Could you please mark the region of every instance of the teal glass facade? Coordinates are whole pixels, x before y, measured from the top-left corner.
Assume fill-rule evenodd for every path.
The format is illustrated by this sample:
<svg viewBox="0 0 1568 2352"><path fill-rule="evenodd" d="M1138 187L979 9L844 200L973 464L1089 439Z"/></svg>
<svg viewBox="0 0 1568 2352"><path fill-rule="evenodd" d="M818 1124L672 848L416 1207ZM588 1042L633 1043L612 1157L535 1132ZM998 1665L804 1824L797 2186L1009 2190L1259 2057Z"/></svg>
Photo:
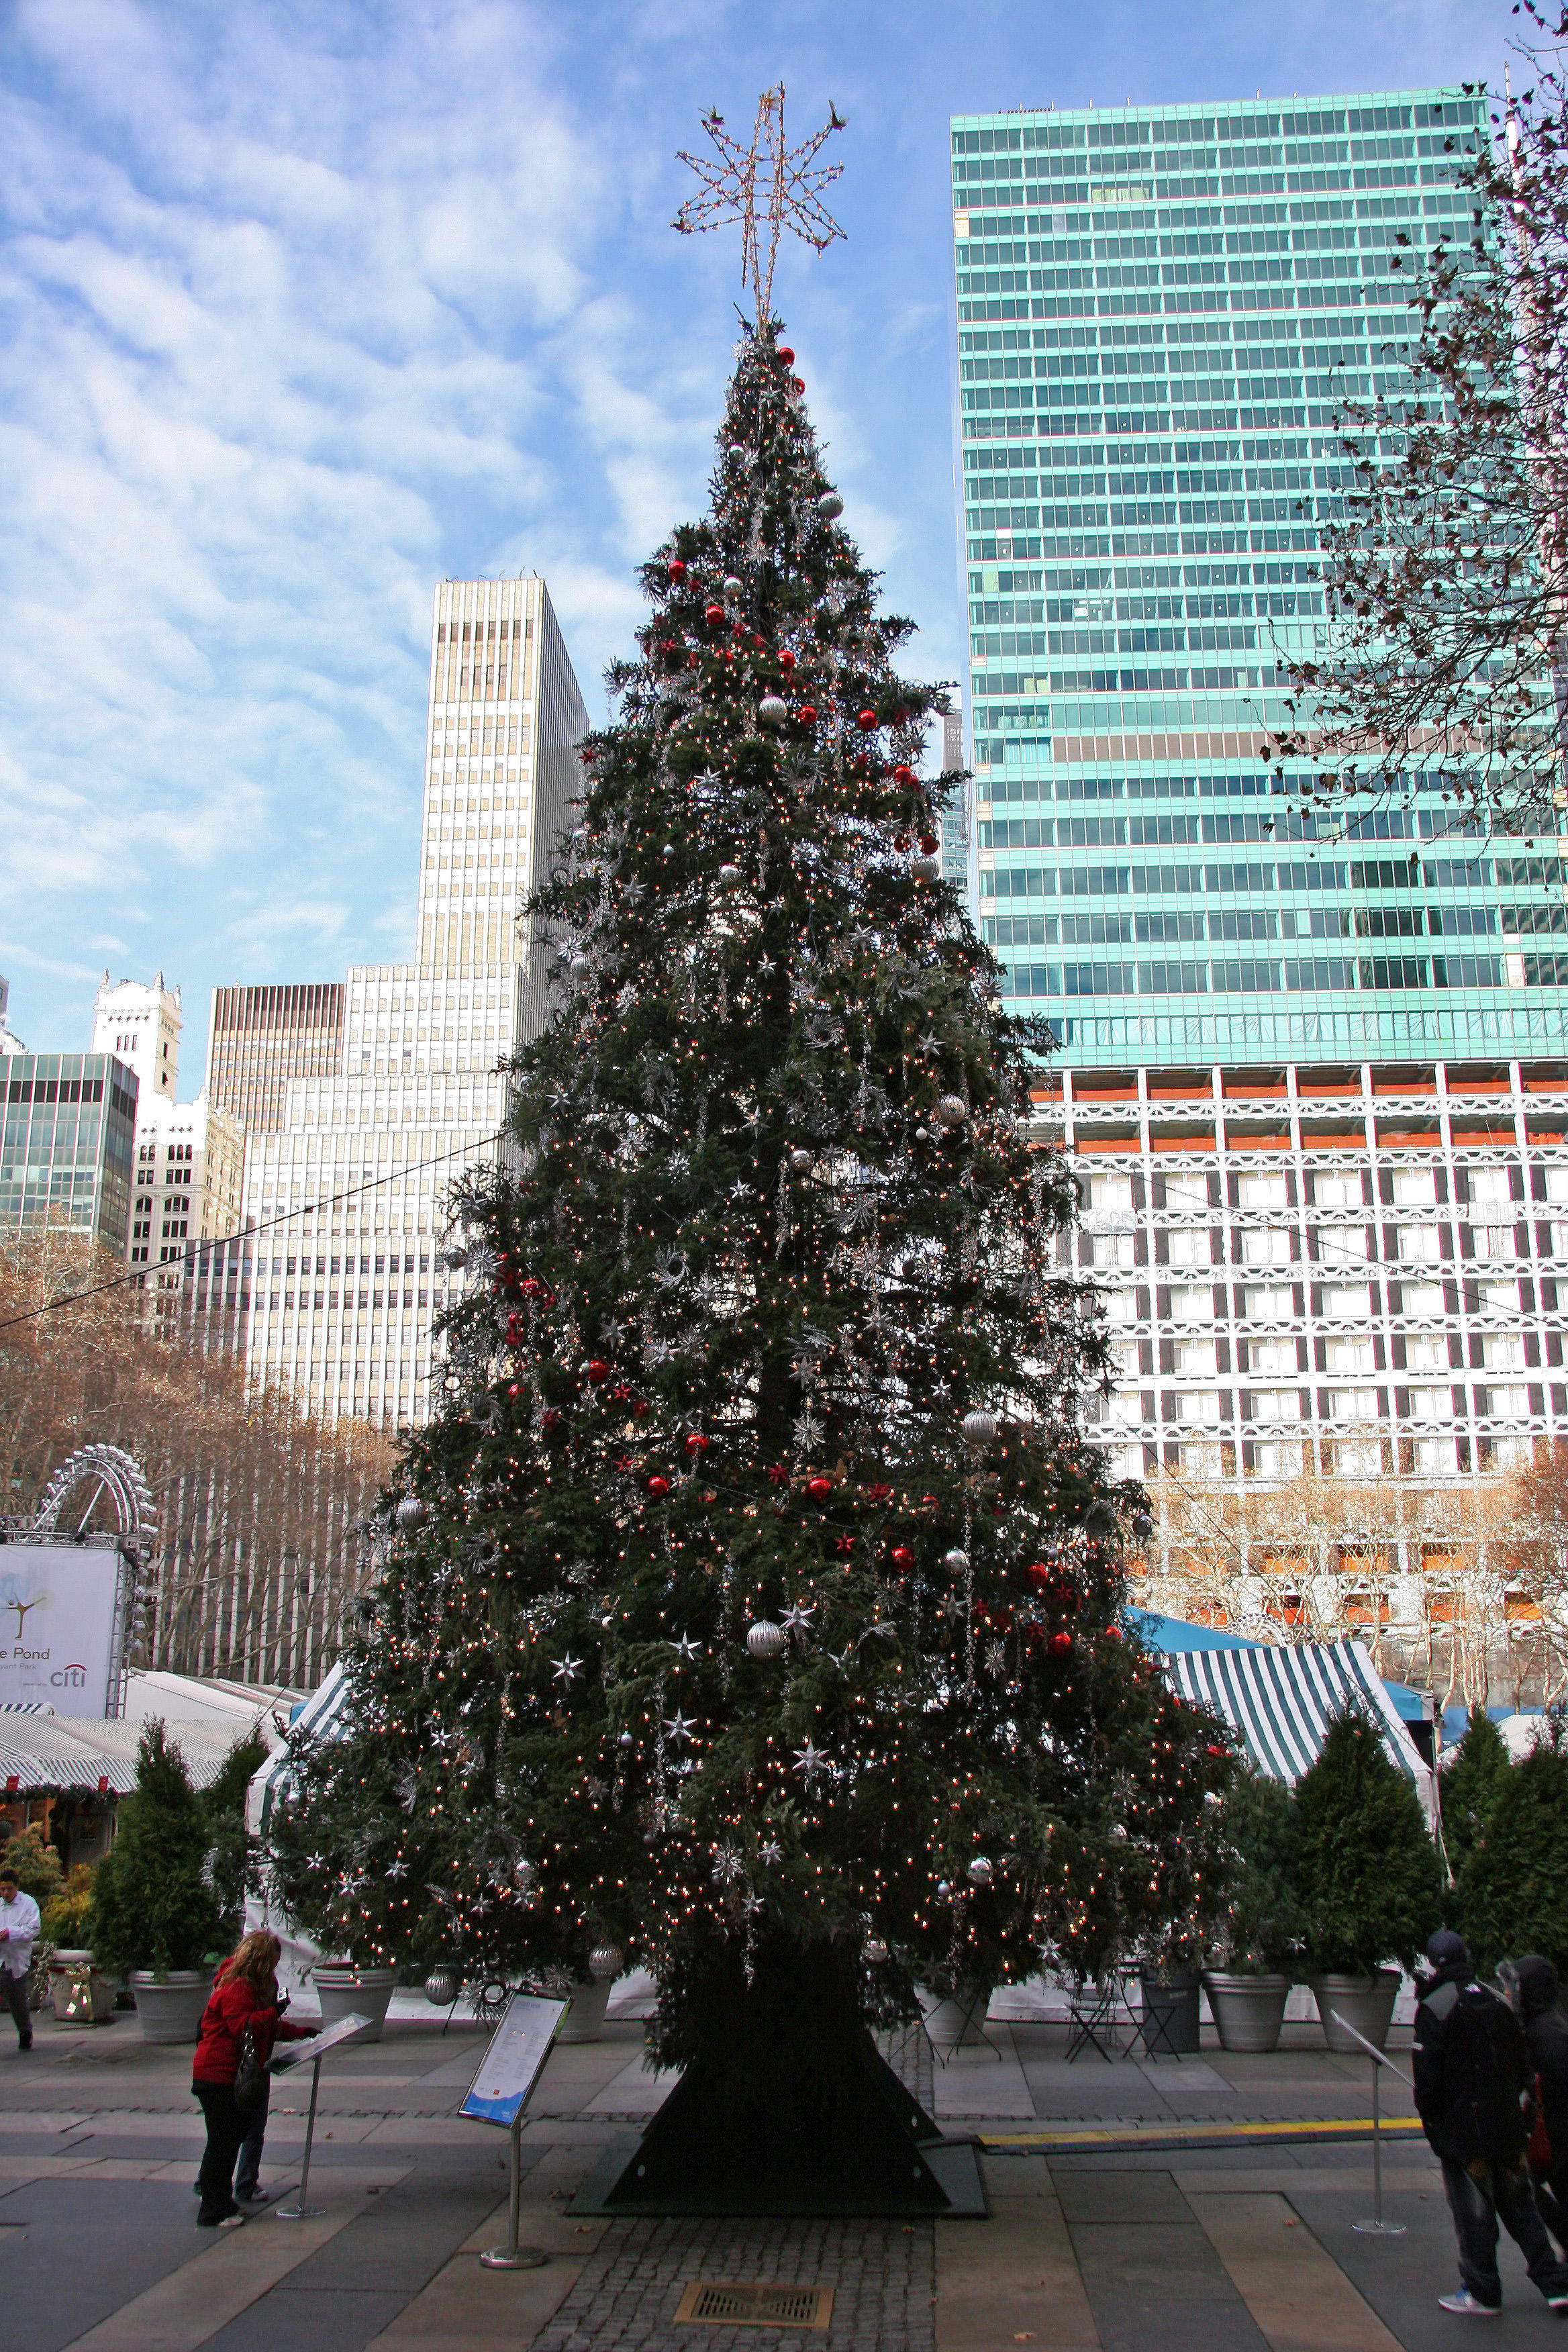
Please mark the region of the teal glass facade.
<svg viewBox="0 0 1568 2352"><path fill-rule="evenodd" d="M1389 346L1410 337L1396 254L1472 235L1470 198L1454 185L1460 142L1487 132L1485 102L1456 89L1337 98L956 118L952 126L962 534L970 630L974 915L1006 967L1009 1003L1047 1018L1077 1066L1428 1060L1562 1054L1568 1010L1568 917L1556 839L1497 841L1460 834L1436 777L1339 828L1289 811L1289 781L1272 778L1258 751L1264 728L1283 718L1281 662L1328 645L1315 531L1343 485L1335 401L1405 384Z"/></svg>
<svg viewBox="0 0 1568 2352"><path fill-rule="evenodd" d="M110 1055L21 1055L0 1061L0 1234L45 1224L83 1234L121 1255L125 1250L129 1221L138 1082L134 1072Z"/></svg>

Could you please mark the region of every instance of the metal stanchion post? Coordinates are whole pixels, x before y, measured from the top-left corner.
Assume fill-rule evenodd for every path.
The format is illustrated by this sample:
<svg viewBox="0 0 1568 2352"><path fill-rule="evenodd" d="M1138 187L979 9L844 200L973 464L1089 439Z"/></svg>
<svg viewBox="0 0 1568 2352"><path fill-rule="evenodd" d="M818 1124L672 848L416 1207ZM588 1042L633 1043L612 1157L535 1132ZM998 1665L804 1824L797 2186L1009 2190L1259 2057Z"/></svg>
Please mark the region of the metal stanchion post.
<svg viewBox="0 0 1568 2352"><path fill-rule="evenodd" d="M510 2172L509 2233L506 2246L480 2252L480 2266L495 2270L530 2269L544 2265L549 2258L542 2250L519 2247L521 2193L521 2137L523 2115L521 2104L510 2131Z"/></svg>
<svg viewBox="0 0 1568 2352"><path fill-rule="evenodd" d="M1405 2235L1405 2225L1384 2221L1383 2212L1380 2126L1380 2070L1385 2065L1406 2080L1398 2069L1363 2035L1335 2012L1331 2012L1336 2021L1366 2049L1373 2063L1372 2092L1373 2156L1374 2196L1374 2214L1373 2219L1358 2221L1352 2226L1355 2233L1383 2236Z"/></svg>
<svg viewBox="0 0 1568 2352"><path fill-rule="evenodd" d="M310 2208L307 2201L309 2176L319 2089L321 2060L319 2056L312 2061L312 2084L300 2188L296 2202L291 2206L280 2206L276 2209L277 2219L290 2221L319 2217L326 2209Z"/></svg>

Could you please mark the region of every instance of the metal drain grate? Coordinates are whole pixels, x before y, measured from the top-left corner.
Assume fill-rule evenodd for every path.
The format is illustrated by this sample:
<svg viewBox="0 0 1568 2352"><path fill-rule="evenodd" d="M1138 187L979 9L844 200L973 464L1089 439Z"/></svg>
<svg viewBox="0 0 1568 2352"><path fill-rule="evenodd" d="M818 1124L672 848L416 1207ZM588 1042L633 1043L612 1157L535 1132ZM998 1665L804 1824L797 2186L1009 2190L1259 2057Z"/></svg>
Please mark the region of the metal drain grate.
<svg viewBox="0 0 1568 2352"><path fill-rule="evenodd" d="M784 2286L762 2284L696 2282L686 2289L675 2316L678 2323L826 2329L831 2318L834 2293L833 2287Z"/></svg>

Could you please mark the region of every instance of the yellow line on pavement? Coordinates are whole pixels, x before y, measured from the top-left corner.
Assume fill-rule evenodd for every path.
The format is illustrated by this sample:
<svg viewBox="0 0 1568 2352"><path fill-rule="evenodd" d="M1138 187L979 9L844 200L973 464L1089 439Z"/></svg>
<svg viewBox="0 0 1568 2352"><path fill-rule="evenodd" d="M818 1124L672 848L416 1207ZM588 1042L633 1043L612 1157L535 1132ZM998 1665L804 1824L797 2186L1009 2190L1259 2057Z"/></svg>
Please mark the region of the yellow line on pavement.
<svg viewBox="0 0 1568 2352"><path fill-rule="evenodd" d="M1064 2147L1086 2146L1134 2146L1151 2141L1259 2140L1370 2136L1373 2127L1371 2118L1320 2118L1245 2123L1221 2122L1152 2124L1072 2131L978 2135L980 2146L986 2148L1026 2147ZM1419 2118L1382 2118L1380 2130L1385 2135L1420 2133Z"/></svg>

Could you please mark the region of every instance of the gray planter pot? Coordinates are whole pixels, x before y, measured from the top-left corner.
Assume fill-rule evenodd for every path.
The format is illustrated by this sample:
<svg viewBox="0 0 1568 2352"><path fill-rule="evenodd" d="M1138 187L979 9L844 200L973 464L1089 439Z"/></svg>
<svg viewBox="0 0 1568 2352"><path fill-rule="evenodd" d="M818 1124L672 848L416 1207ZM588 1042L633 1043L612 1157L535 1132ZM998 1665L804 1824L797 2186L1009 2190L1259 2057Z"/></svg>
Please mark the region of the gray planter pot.
<svg viewBox="0 0 1568 2352"><path fill-rule="evenodd" d="M1360 2044L1334 2021L1334 2011L1380 2050L1384 2048L1401 1981L1398 1970L1381 1969L1367 1977L1332 1973L1310 1977L1306 1980L1315 2000L1329 2050L1343 2054L1366 2056Z"/></svg>
<svg viewBox="0 0 1568 2352"><path fill-rule="evenodd" d="M205 1971L171 1970L161 1980L153 1971L132 1970L129 1979L143 2040L150 2043L194 2043L197 2039L201 2017L211 1991L213 1978Z"/></svg>
<svg viewBox="0 0 1568 2352"><path fill-rule="evenodd" d="M1151 2021L1144 2045L1154 2055L1196 2053L1200 2048L1199 1979L1195 1973L1184 1972L1165 1978L1140 1970L1140 1986L1144 2017Z"/></svg>
<svg viewBox="0 0 1568 2352"><path fill-rule="evenodd" d="M1278 2048L1292 1979L1287 1975L1206 1970L1202 1979L1222 2048L1236 2053L1268 2053Z"/></svg>
<svg viewBox="0 0 1568 2352"><path fill-rule="evenodd" d="M78 2025L99 2024L109 2021L113 2015L116 1995L115 1979L95 1967L91 1952L85 1949L57 1949L48 1962L49 1990L55 2018L61 2024Z"/></svg>
<svg viewBox="0 0 1568 2352"><path fill-rule="evenodd" d="M568 2010L555 2039L561 2042L589 2042L602 2039L614 1979L574 1982Z"/></svg>
<svg viewBox="0 0 1568 2352"><path fill-rule="evenodd" d="M959 2049L990 2051L993 2047L984 2033L990 1994L988 1990L984 1999L973 2004L950 1997L940 1998L925 2014L924 2022L927 2035L938 2053L945 2056Z"/></svg>
<svg viewBox="0 0 1568 2352"><path fill-rule="evenodd" d="M355 2013L371 2020L367 2029L354 2039L364 2042L379 2041L396 1979L396 1971L390 1968L358 1967L349 1963L318 1962L310 1971L320 2001L323 2030Z"/></svg>

